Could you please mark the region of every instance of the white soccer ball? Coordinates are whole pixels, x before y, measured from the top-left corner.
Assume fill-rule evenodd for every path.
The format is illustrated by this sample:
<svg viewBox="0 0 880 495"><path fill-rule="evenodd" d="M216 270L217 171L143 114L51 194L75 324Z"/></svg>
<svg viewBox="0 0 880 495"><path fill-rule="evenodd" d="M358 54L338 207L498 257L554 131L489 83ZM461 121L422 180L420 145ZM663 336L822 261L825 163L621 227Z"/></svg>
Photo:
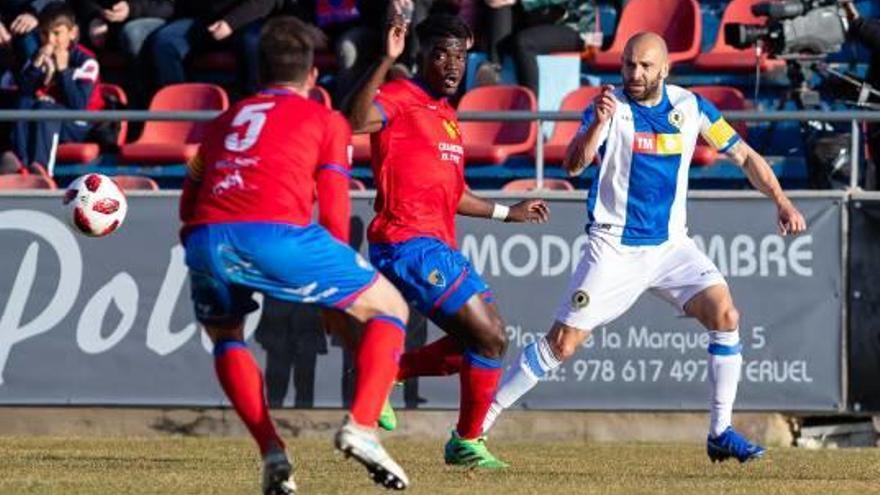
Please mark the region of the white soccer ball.
<svg viewBox="0 0 880 495"><path fill-rule="evenodd" d="M94 237L101 237L106 236L117 230L122 224L125 218L127 210L127 201L123 192L116 183L106 176L95 173L91 173L82 176L73 181L68 187L63 200L69 211L68 219L75 230L87 236Z"/></svg>

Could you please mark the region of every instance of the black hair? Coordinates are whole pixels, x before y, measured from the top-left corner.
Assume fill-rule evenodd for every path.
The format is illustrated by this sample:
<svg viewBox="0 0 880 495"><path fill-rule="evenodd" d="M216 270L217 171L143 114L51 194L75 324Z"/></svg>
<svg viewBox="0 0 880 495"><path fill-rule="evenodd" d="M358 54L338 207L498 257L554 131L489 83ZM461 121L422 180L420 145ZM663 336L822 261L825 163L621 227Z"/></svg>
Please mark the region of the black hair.
<svg viewBox="0 0 880 495"><path fill-rule="evenodd" d="M430 49L434 40L445 38L453 38L466 41L472 39L473 35L467 24L458 16L442 13L432 13L415 27L420 46L424 49Z"/></svg>
<svg viewBox="0 0 880 495"><path fill-rule="evenodd" d="M75 12L66 2L54 2L48 4L40 13L38 17L39 29L43 31L51 29L56 24L60 22L65 22L69 27L73 27L77 25Z"/></svg>

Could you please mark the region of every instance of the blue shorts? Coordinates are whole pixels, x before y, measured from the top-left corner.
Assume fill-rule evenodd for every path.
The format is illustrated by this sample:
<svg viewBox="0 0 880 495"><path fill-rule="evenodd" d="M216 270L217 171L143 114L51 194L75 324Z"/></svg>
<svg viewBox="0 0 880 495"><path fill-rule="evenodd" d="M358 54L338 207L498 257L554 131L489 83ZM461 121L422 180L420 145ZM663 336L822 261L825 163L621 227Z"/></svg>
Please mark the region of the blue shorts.
<svg viewBox="0 0 880 495"><path fill-rule="evenodd" d="M407 300L426 316L433 317L438 313L448 317L453 315L474 295L481 295L487 302L492 302L491 291L467 259L460 253L437 239L428 237L418 237L400 243L388 244L371 244L369 250L370 260L401 292Z"/></svg>
<svg viewBox="0 0 880 495"><path fill-rule="evenodd" d="M192 297L197 319L203 323L220 323L234 321L259 307L252 298L252 292L257 291L280 300L303 303L310 303L342 309L346 308L378 278L378 272L356 252L347 245L337 241L320 225L299 226L277 223L226 223L204 225L194 229L185 237L186 263L190 271Z"/></svg>

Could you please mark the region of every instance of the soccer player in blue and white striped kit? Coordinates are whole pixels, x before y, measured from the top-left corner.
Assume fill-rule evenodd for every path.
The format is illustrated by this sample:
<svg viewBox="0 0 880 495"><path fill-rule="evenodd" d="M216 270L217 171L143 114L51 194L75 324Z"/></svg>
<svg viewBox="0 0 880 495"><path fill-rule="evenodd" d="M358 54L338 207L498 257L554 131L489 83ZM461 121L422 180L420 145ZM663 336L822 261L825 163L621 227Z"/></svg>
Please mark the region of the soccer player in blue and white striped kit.
<svg viewBox="0 0 880 495"><path fill-rule="evenodd" d="M537 384L540 378L572 356L594 329L615 319L631 307L642 293L649 290L671 302L687 315L696 318L709 332L709 375L712 388L707 449L711 461L721 461L733 457L742 462L762 456L765 449L748 441L731 427L731 419L742 363L738 313L723 275L687 235L685 216L689 164L700 136L742 168L751 184L777 204L779 233L795 235L807 229L805 219L785 195L767 162L737 135L712 104L685 89L664 83L669 70L665 41L654 33L639 33L629 40L623 56L623 89L605 87L585 112L580 130L568 148L564 166L571 175L580 174L589 163L596 162L600 168L590 190L588 202L588 244L557 313L556 320L547 336L526 347L503 380L484 424L485 433L500 413Z"/></svg>

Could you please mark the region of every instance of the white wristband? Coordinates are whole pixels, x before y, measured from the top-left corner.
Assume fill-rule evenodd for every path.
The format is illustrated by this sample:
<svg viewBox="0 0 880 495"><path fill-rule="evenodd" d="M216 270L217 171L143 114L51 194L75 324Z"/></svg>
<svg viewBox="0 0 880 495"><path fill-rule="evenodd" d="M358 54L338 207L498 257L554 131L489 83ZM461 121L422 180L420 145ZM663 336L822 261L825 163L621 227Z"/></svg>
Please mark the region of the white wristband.
<svg viewBox="0 0 880 495"><path fill-rule="evenodd" d="M494 208L492 214L492 219L500 221L504 221L509 217L510 207L499 203L495 203Z"/></svg>

